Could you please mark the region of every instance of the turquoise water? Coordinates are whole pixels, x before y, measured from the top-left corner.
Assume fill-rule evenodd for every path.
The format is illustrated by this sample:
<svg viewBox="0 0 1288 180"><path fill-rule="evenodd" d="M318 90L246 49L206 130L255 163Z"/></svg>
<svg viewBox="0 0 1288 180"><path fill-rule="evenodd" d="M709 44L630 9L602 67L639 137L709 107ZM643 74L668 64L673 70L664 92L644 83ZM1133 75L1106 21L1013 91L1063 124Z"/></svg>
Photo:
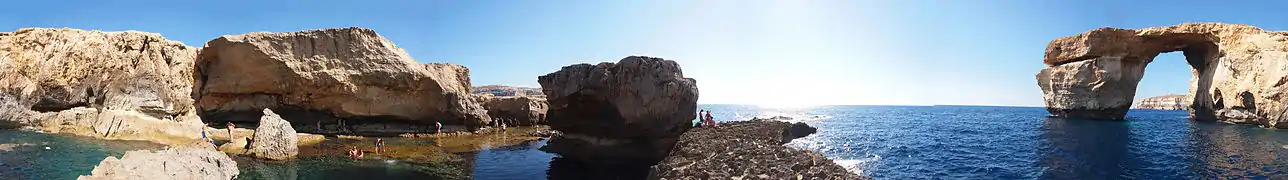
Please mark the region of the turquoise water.
<svg viewBox="0 0 1288 180"><path fill-rule="evenodd" d="M233 157L238 163L240 174L237 179L303 179L307 180L324 179L439 179L438 176L425 169L426 166L394 160L365 160L357 161L344 157L302 157L293 161L277 162L259 160L243 157Z"/></svg>
<svg viewBox="0 0 1288 180"><path fill-rule="evenodd" d="M11 130L0 130L0 145L6 148L0 148L0 179L75 179L81 175L87 175L100 161L109 156L120 157L126 151L142 148L159 148L160 145L145 142L131 141L106 141L66 135L48 134L27 131Z"/></svg>

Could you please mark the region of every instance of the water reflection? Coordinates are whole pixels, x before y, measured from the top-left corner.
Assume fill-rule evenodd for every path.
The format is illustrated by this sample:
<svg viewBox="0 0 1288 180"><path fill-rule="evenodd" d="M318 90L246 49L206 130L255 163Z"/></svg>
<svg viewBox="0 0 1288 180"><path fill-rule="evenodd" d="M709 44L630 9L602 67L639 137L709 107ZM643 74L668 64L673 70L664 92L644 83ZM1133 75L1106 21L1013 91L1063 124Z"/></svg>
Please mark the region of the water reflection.
<svg viewBox="0 0 1288 180"><path fill-rule="evenodd" d="M1129 135L1130 129L1126 122L1055 118L1047 118L1042 125L1042 133L1043 141L1039 150L1043 155L1039 161L1039 166L1042 170L1040 177L1044 179L1112 179L1138 168L1134 163L1129 163L1133 157L1128 156Z"/></svg>
<svg viewBox="0 0 1288 180"><path fill-rule="evenodd" d="M1243 125L1231 125L1209 122L1192 122L1188 137L1188 153L1193 157L1188 159L1189 171L1195 176L1207 179L1251 178L1256 179L1288 179L1288 153L1284 153L1288 149L1276 148L1288 143L1288 137L1283 130L1272 130Z"/></svg>
<svg viewBox="0 0 1288 180"><path fill-rule="evenodd" d="M555 157L550 163L549 169L547 172L547 178L553 180L588 180L611 179L623 180L638 179L644 179L648 176L649 165L645 164L623 164L615 165L587 164L575 160L559 157Z"/></svg>

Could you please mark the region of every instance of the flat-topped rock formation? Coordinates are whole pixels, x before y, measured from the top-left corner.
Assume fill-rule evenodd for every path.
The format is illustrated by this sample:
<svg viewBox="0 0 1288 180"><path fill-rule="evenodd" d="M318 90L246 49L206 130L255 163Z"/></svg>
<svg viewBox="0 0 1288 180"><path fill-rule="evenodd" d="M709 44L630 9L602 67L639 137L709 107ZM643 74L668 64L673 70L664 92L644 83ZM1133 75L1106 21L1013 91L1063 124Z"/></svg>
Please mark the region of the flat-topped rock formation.
<svg viewBox="0 0 1288 180"><path fill-rule="evenodd" d="M1132 109L1139 109L1162 110L1189 110L1189 107L1192 103L1192 98L1187 96L1183 94L1171 94L1167 95L1153 97L1150 97L1142 99L1138 102L1133 105Z"/></svg>
<svg viewBox="0 0 1288 180"><path fill-rule="evenodd" d="M166 144L184 143L199 138L201 122L193 113L192 84L192 69L197 50L179 42L167 40L158 34L134 31L106 32L61 28L25 28L12 32L0 32L0 120L23 126L36 127L47 132L64 133L108 139L146 140Z"/></svg>
<svg viewBox="0 0 1288 180"><path fill-rule="evenodd" d="M1063 117L1106 119L1123 119L1127 111L1131 107L1137 84L1145 72L1145 66L1160 53L1182 51L1194 71L1188 96L1193 97L1192 117L1197 120L1216 120L1233 123L1253 124L1277 128L1288 128L1288 112L1285 105L1288 76L1288 50L1288 32L1274 32L1247 25L1214 23L1187 23L1174 26L1147 28L1138 30L1111 28L1101 28L1051 41L1047 47L1044 62L1048 66L1037 74L1038 84L1043 91L1048 111L1053 115Z"/></svg>
<svg viewBox="0 0 1288 180"><path fill-rule="evenodd" d="M542 150L560 154L565 158L593 164L609 164L626 162L652 164L662 159L671 150L680 134L689 129L696 115L698 90L694 79L684 77L678 64L674 61L651 57L631 56L623 59L616 63L580 64L565 66L561 70L538 77L543 92L548 98L550 106L546 120L550 127L564 134L554 138Z"/></svg>
<svg viewBox="0 0 1288 180"><path fill-rule="evenodd" d="M808 151L782 146L794 139L807 136L815 132L814 128L802 123L790 123L766 119L752 119L754 120L724 123L715 128L696 128L684 133L666 159L651 168L649 179L829 179L867 179L851 172L820 154Z"/></svg>
<svg viewBox="0 0 1288 180"><path fill-rule="evenodd" d="M94 168L91 175L78 177L82 180L112 180L135 179L198 179L221 180L234 179L239 173L236 162L223 153L209 148L178 148L172 149L155 151L141 150L126 152L121 158L107 157Z"/></svg>
<svg viewBox="0 0 1288 180"><path fill-rule="evenodd" d="M435 121L448 125L480 126L489 122L490 118L480 104L471 97L469 70L461 65L435 63L425 64L417 63L405 51L369 29L357 28L338 28L288 32L260 32L238 35L226 35L207 42L196 60L195 89L191 95L197 100L196 107L207 121L234 121L255 122L260 116L260 110L270 108L292 123L306 125L299 130L332 129L382 131L378 128L360 128L364 123L396 126L433 125ZM409 128L396 128L388 131L406 130Z"/></svg>

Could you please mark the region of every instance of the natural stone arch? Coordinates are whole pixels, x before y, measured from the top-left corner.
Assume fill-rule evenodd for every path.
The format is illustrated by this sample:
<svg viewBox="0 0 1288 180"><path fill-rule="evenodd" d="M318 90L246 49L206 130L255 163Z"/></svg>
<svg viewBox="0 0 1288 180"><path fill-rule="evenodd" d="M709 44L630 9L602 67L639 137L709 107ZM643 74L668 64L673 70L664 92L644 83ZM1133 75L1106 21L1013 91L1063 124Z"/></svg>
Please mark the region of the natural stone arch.
<svg viewBox="0 0 1288 180"><path fill-rule="evenodd" d="M1284 90L1288 88L1288 40L1288 32L1272 32L1248 25L1213 23L1187 23L1175 26L1149 28L1136 30L1109 28L1102 28L1054 40L1047 47L1044 61L1049 67L1042 70L1037 74L1038 83L1043 92L1048 111L1054 116L1080 118L1105 119L1123 119L1133 101L1137 84L1143 75L1145 66L1161 53L1182 51L1194 71L1188 96L1194 99L1190 113L1195 120L1216 120L1235 123L1255 124L1279 128L1288 128L1288 118L1285 114Z"/></svg>

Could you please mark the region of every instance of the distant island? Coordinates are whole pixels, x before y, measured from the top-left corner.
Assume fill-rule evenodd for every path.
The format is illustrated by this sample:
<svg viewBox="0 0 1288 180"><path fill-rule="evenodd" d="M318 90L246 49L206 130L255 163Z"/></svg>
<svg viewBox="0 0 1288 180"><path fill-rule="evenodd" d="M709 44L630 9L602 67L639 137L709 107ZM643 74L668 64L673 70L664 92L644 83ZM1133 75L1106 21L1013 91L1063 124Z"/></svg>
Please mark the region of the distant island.
<svg viewBox="0 0 1288 180"><path fill-rule="evenodd" d="M1132 109L1139 109L1162 110L1188 110L1193 98L1187 98L1187 95L1183 94L1167 94L1169 95L1158 96L1141 99L1141 100L1133 104Z"/></svg>

